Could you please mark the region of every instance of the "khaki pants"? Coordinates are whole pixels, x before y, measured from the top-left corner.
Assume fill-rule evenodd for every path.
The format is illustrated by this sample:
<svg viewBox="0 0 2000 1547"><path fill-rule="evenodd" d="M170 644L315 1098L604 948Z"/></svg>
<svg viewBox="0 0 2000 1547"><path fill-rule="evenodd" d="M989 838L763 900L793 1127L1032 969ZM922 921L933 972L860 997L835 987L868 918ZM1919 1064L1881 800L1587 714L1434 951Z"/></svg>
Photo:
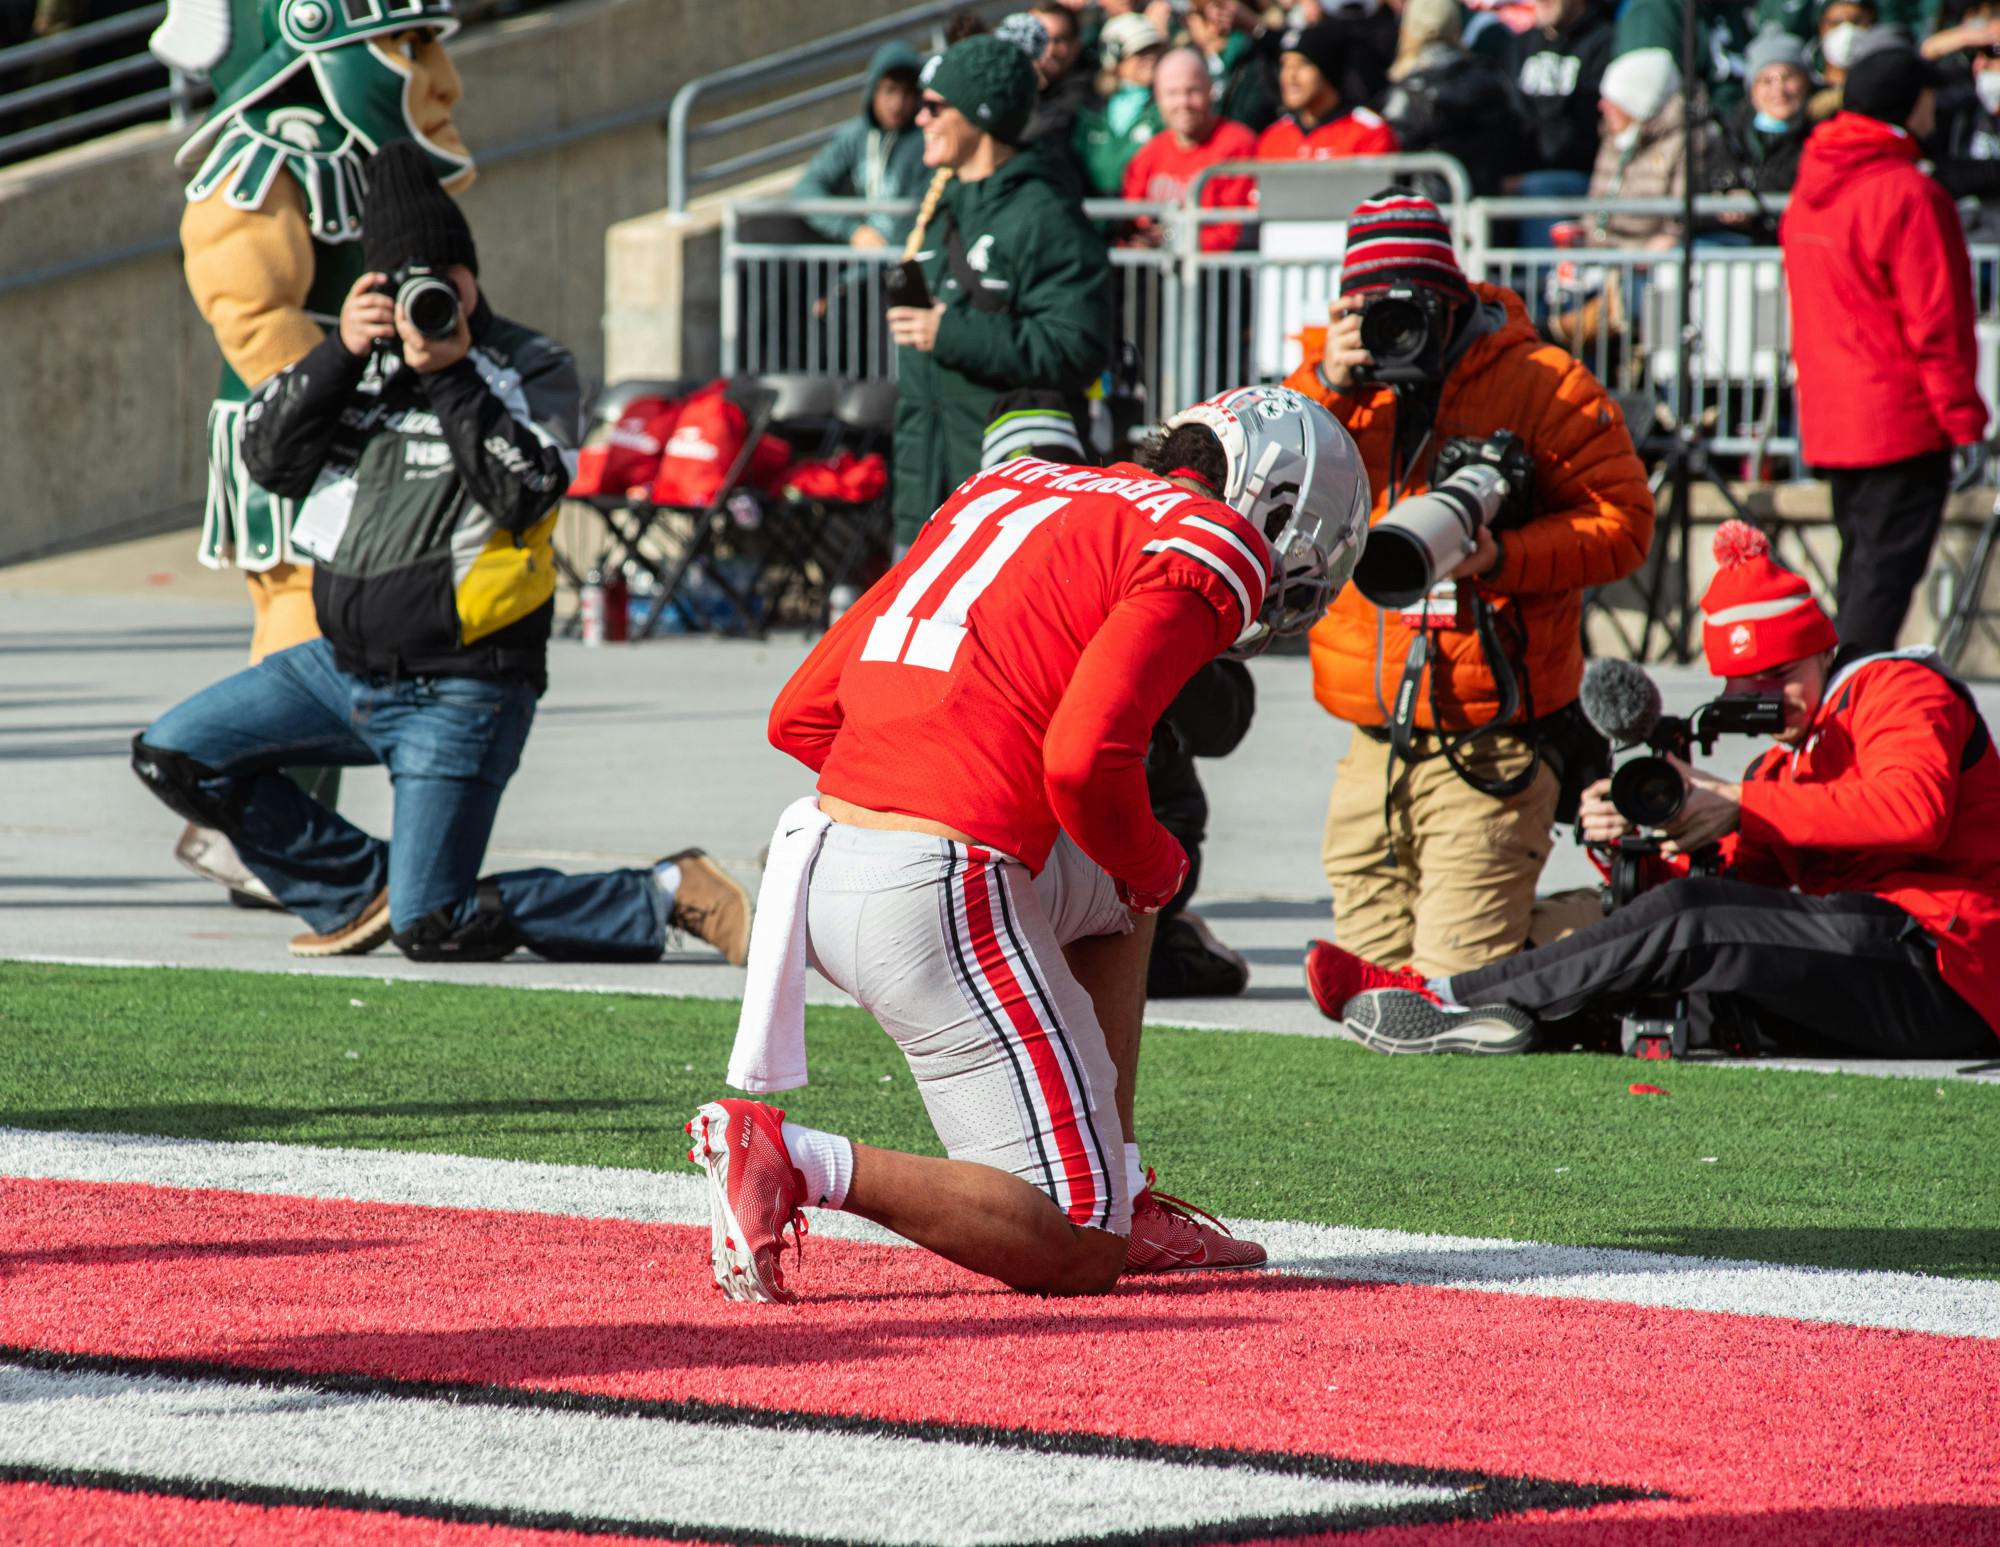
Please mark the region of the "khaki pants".
<svg viewBox="0 0 2000 1547"><path fill-rule="evenodd" d="M1504 800L1483 794L1460 779L1441 755L1413 764L1398 762L1394 792L1386 790L1389 747L1358 731L1336 772L1323 842L1322 861L1331 888L1338 944L1384 966L1412 965L1427 976L1453 974L1486 965L1520 950L1529 939L1537 883L1548 856L1559 781L1546 763L1525 791ZM1505 779L1527 767L1531 753L1526 739L1503 731L1477 740L1461 758L1484 779ZM1435 751L1437 738L1420 732L1413 748L1420 755ZM1385 793L1391 827L1385 829Z"/></svg>
<svg viewBox="0 0 2000 1547"><path fill-rule="evenodd" d="M264 572L244 572L255 615L249 663L254 666L267 656L320 636L311 589L313 571L311 565L281 563Z"/></svg>

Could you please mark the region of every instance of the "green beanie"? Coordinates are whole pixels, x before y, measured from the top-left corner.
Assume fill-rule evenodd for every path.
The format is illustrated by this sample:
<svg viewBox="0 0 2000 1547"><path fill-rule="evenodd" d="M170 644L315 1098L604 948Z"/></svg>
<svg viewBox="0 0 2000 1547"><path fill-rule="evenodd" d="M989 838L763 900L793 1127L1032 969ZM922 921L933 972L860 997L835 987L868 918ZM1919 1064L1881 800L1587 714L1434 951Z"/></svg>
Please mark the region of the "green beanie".
<svg viewBox="0 0 2000 1547"><path fill-rule="evenodd" d="M959 41L945 52L927 84L930 90L964 115L974 126L1010 146L1017 144L1037 105L1038 91L1033 65L1015 45L991 34L980 34Z"/></svg>

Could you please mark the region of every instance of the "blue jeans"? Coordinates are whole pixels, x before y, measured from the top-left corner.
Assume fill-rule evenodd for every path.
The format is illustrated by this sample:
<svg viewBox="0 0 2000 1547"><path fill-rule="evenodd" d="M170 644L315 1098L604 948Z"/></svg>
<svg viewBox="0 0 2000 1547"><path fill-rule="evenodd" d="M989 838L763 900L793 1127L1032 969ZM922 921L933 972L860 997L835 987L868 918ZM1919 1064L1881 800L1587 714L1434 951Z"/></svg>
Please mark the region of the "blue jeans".
<svg viewBox="0 0 2000 1547"><path fill-rule="evenodd" d="M1589 173L1564 169L1545 169L1522 174L1519 180L1520 197L1551 198L1579 197L1578 214L1582 215L1581 198L1589 188ZM1516 243L1521 248L1547 248L1553 246L1552 230L1562 217L1525 217L1520 221Z"/></svg>
<svg viewBox="0 0 2000 1547"><path fill-rule="evenodd" d="M285 906L323 933L356 918L386 884L397 944L411 952L410 934L436 942L477 926L552 959L653 961L662 953L671 901L645 868L571 877L548 869L502 873L481 886L478 873L504 788L516 769L535 714L535 692L528 684L449 676L388 680L355 677L338 669L331 644L320 638L279 653L200 692L156 720L140 738L154 752L179 754L202 766L188 775L243 859ZM383 843L307 796L280 771L300 763L328 766L384 765L394 792L394 843ZM479 920L481 891L487 895L487 917Z"/></svg>

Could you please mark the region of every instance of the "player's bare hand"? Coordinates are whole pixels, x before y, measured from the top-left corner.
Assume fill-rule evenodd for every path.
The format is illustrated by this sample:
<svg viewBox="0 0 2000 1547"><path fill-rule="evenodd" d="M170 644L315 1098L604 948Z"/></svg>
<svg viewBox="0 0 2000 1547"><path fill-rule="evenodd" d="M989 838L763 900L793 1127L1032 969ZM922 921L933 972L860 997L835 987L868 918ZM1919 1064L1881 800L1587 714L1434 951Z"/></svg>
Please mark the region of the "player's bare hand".
<svg viewBox="0 0 2000 1547"><path fill-rule="evenodd" d="M934 348L939 327L945 312L945 303L937 302L926 308L910 307L891 307L886 314L890 335L896 344L914 348L921 352L931 352Z"/></svg>
<svg viewBox="0 0 2000 1547"><path fill-rule="evenodd" d="M376 287L386 283L386 276L376 271L360 275L346 295L340 312L338 331L342 347L352 356L368 355L378 340L396 337L395 305L392 297L379 292Z"/></svg>
<svg viewBox="0 0 2000 1547"><path fill-rule="evenodd" d="M1581 793L1579 809L1579 827L1586 843L1610 845L1636 829L1618 810L1610 798L1610 779L1596 780Z"/></svg>
<svg viewBox="0 0 2000 1547"><path fill-rule="evenodd" d="M1352 390L1358 379L1357 369L1374 364L1372 356L1362 345L1360 311L1364 299L1359 294L1337 297L1329 306L1329 324L1321 372L1329 386L1342 393Z"/></svg>
<svg viewBox="0 0 2000 1547"><path fill-rule="evenodd" d="M1670 755L1669 760L1682 775L1688 791L1682 809L1664 829L1670 840L1663 851L1670 854L1690 854L1707 847L1737 829L1741 815L1741 784L1719 779Z"/></svg>
<svg viewBox="0 0 2000 1547"><path fill-rule="evenodd" d="M870 225L864 224L857 227L849 239L849 245L858 250L869 250L881 248L889 245L887 239L881 231Z"/></svg>

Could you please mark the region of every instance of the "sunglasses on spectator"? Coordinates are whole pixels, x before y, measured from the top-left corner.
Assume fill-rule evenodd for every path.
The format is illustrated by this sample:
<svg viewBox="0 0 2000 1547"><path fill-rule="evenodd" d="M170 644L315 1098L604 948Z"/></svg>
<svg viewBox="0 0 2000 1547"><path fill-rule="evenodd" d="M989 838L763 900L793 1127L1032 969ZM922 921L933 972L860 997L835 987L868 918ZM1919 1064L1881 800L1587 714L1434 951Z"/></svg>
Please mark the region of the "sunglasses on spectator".
<svg viewBox="0 0 2000 1547"><path fill-rule="evenodd" d="M932 95L926 95L920 99L918 110L919 118L927 113L934 115L940 115L950 106L944 98Z"/></svg>

